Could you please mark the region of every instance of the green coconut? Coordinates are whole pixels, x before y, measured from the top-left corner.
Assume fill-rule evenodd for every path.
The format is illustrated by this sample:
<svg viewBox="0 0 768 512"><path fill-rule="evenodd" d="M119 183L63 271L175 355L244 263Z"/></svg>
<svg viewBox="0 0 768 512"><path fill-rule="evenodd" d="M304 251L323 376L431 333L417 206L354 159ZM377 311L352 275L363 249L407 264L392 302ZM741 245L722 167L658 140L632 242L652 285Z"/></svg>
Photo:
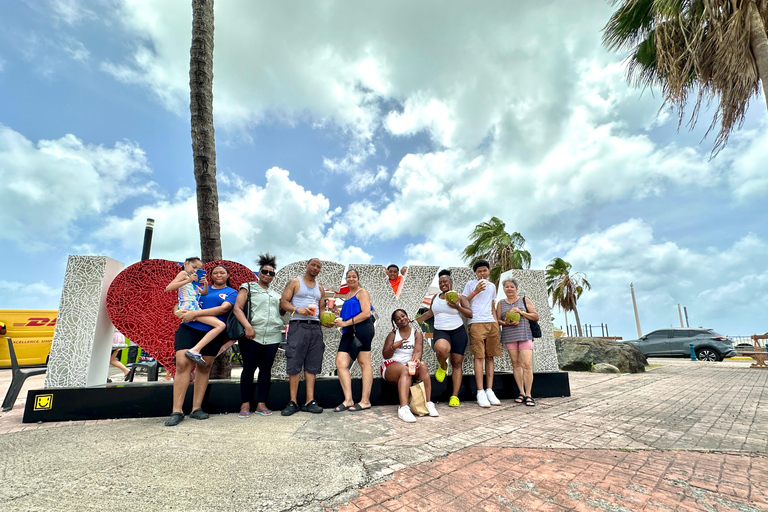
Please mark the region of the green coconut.
<svg viewBox="0 0 768 512"><path fill-rule="evenodd" d="M329 311L323 311L320 316L320 321L321 325L328 327L334 325L336 319L336 315Z"/></svg>
<svg viewBox="0 0 768 512"><path fill-rule="evenodd" d="M519 322L521 317L519 313L514 311L510 311L506 313L505 320L507 322Z"/></svg>
<svg viewBox="0 0 768 512"><path fill-rule="evenodd" d="M457 292L453 290L446 292L445 297L446 301L450 303L454 304L458 302L458 292Z"/></svg>

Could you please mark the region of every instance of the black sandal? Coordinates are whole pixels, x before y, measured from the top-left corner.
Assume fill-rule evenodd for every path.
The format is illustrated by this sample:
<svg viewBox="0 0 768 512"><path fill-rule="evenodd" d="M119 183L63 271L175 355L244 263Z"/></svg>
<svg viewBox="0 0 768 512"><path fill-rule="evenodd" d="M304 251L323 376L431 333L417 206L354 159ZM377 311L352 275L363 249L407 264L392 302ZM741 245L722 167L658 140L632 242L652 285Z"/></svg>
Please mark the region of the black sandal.
<svg viewBox="0 0 768 512"><path fill-rule="evenodd" d="M519 403L523 403L525 400L525 395L521 394L519 394L514 400L514 402Z"/></svg>
<svg viewBox="0 0 768 512"><path fill-rule="evenodd" d="M525 405L531 407L536 405L535 401L534 400L531 396L526 396L524 400Z"/></svg>

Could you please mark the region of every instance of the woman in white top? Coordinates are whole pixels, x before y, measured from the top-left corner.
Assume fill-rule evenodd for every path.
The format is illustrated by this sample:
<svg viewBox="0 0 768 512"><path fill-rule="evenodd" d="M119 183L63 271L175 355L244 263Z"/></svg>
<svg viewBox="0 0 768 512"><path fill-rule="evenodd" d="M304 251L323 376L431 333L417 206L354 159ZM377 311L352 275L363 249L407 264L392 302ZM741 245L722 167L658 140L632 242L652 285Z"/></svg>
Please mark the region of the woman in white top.
<svg viewBox="0 0 768 512"><path fill-rule="evenodd" d="M468 339L462 317L472 318L473 314L468 299L460 294L456 303L450 303L445 298L446 292L451 291L453 286L450 270L444 269L438 273L440 294L433 297L429 310L415 320L420 323L434 316L434 329L432 346L439 362L439 366L435 373L436 380L441 383L445 379L449 355L452 369L452 380L453 388L452 395L449 400L449 406L456 407L460 405L458 395L462 382L462 369L464 354L466 350Z"/></svg>
<svg viewBox="0 0 768 512"><path fill-rule="evenodd" d="M412 377L409 373L407 365L412 362L416 365L416 372L414 376L424 383L427 405L429 415L434 417L439 416L434 404L431 400L431 382L427 366L420 361L423 351L423 337L421 332L413 328L406 312L402 309L396 309L392 315L393 330L386 338L382 353L384 360L381 366L382 377L388 382L397 385L400 405L397 416L405 422L412 422L416 421L408 405L409 391L412 384Z"/></svg>

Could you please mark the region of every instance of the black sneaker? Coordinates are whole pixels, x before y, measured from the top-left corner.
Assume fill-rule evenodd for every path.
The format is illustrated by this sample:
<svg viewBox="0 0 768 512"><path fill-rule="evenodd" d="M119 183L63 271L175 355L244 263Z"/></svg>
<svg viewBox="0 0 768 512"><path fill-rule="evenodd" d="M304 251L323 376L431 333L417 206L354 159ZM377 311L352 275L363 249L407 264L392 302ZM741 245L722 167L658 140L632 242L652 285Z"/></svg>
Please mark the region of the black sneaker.
<svg viewBox="0 0 768 512"><path fill-rule="evenodd" d="M323 408L319 406L319 405L316 400L313 400L301 407L302 411L316 414L323 413Z"/></svg>
<svg viewBox="0 0 768 512"><path fill-rule="evenodd" d="M190 413L189 417L192 418L200 420L204 420L209 418L209 414L205 413L202 408L198 408Z"/></svg>
<svg viewBox="0 0 768 512"><path fill-rule="evenodd" d="M171 414L171 416L165 421L164 425L169 427L178 425L180 422L184 420L184 413L175 412Z"/></svg>
<svg viewBox="0 0 768 512"><path fill-rule="evenodd" d="M185 356L191 360L195 363L200 366L205 366L206 363L201 354L197 354L192 352L188 350L188 351L185 352Z"/></svg>
<svg viewBox="0 0 768 512"><path fill-rule="evenodd" d="M299 411L299 407L298 406L295 402L291 401L289 401L289 402L285 408L281 411L281 415L284 416L288 416L292 415L298 411Z"/></svg>

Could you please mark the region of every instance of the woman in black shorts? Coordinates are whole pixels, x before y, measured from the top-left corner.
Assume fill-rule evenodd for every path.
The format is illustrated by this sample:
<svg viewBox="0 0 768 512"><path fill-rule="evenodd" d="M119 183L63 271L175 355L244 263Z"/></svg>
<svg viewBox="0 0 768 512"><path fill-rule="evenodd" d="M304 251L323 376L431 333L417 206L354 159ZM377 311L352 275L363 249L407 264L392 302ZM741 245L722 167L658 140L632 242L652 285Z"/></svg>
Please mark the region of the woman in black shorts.
<svg viewBox="0 0 768 512"><path fill-rule="evenodd" d="M166 427L178 425L184 418L182 407L190 380L190 376L194 363L185 356L185 352L197 344L212 327L195 320L195 316L215 315L224 322L237 297L237 291L231 287L228 269L218 264L210 273L212 284L207 295L201 296L200 303L202 309L198 311L185 311L181 317L182 322L175 335L174 347L177 363L173 386L173 407L171 416L165 422ZM210 369L215 358L221 349L229 340L225 330L202 349L201 353L206 364L197 367L193 393L193 409L189 416L195 419L207 419L209 415L202 410L202 403L208 384Z"/></svg>
<svg viewBox="0 0 768 512"><path fill-rule="evenodd" d="M435 373L436 380L441 383L445 379L449 355L452 369L452 380L453 386L452 395L449 400L449 406L458 407L460 403L458 396L462 381L462 368L464 353L467 347L468 339L462 316L466 318L472 318L472 311L468 300L459 293L457 302L453 303L446 301L446 292L452 291L453 283L450 270L444 269L439 272L439 288L441 293L433 297L429 310L415 320L420 323L434 316L434 329L432 347L436 354L439 365Z"/></svg>
<svg viewBox="0 0 768 512"><path fill-rule="evenodd" d="M350 290L346 296L340 313L340 317L336 319L336 327L342 327L342 335L336 358L336 366L339 379L344 395L344 402L335 408L335 412L350 411L360 411L371 407L370 396L373 379L373 375L371 363L371 345L375 332L373 323L371 302L369 293L359 285L359 274L355 269L349 269L346 275L346 282ZM355 403L352 395L351 376L350 369L354 352L352 343L355 336L363 344L356 356L362 374L362 395L359 403Z"/></svg>

